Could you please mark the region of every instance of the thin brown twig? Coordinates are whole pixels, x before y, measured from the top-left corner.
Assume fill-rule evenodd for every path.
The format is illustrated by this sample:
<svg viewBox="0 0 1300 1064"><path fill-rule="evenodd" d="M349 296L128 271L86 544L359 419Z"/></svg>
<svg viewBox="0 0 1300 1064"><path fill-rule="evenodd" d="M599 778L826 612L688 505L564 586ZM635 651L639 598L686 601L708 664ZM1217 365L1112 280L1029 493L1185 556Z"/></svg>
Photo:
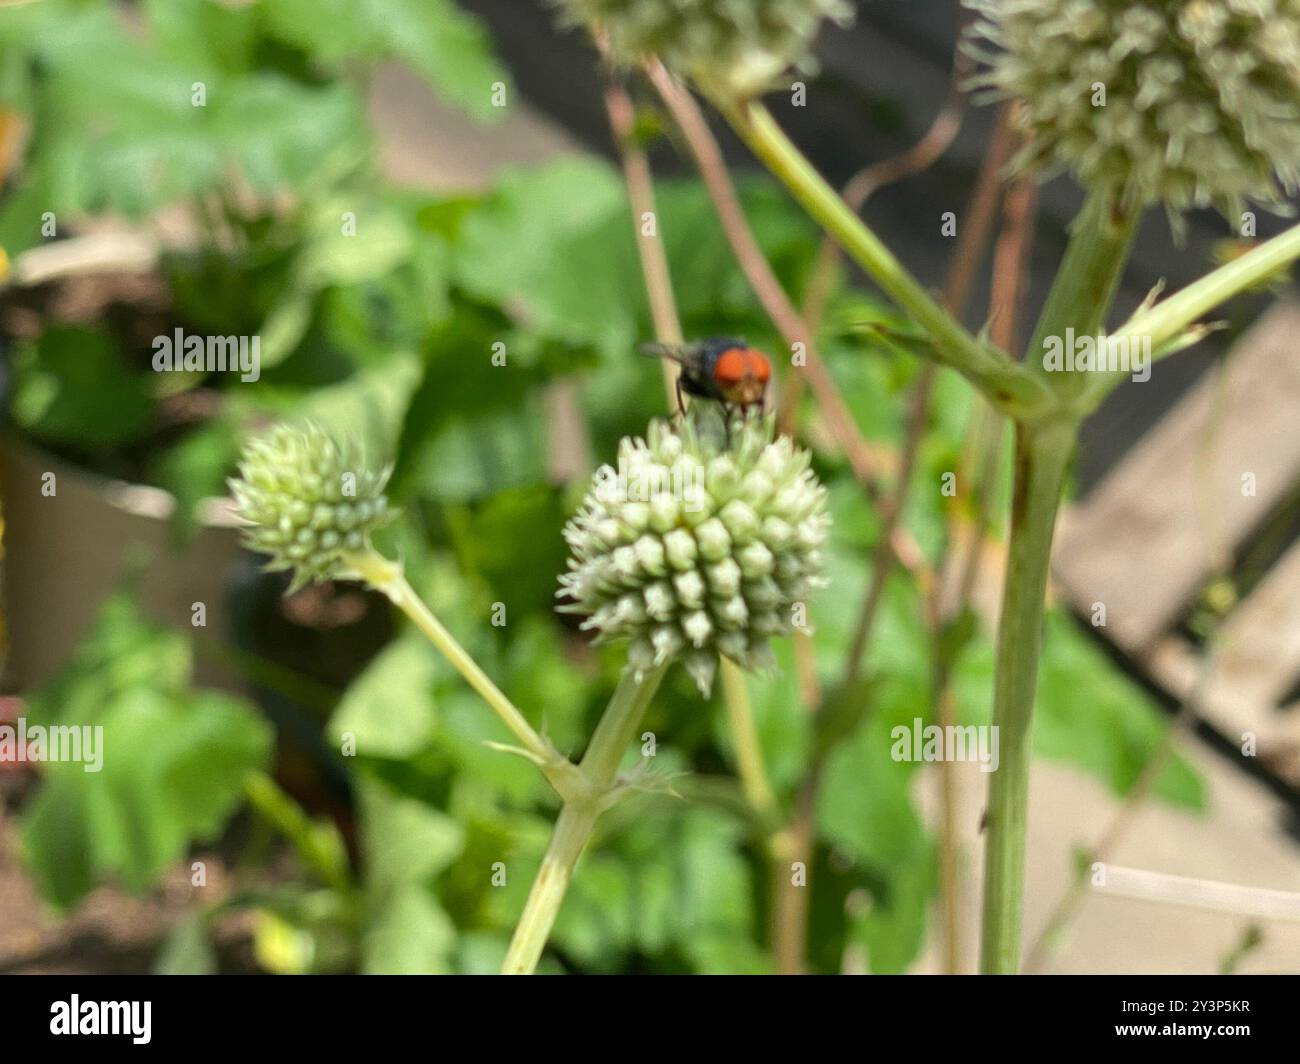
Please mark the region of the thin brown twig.
<svg viewBox="0 0 1300 1064"><path fill-rule="evenodd" d="M803 349L806 374L837 444L842 448L859 481L873 490L883 471L877 458L858 431L851 414L819 356L813 335L777 279L752 233L736 193L720 149L702 113L692 97L656 59L646 62L646 73L672 115L694 157L732 250L752 289L791 351Z"/></svg>
<svg viewBox="0 0 1300 1064"><path fill-rule="evenodd" d="M892 543L907 498L920 447L928 424L931 394L937 374L933 363L928 363L921 370L912 395L905 442L901 452L898 476L894 490L883 498L880 505L881 537L873 552L868 583L846 660L842 684L847 687L857 681L860 675L875 618L896 558Z"/></svg>
<svg viewBox="0 0 1300 1064"><path fill-rule="evenodd" d="M657 341L670 345L680 344L683 339L665 250L661 239L643 237L641 226L647 218L651 219L657 233L658 218L655 206L653 178L647 157L636 139L635 107L627 91L612 74L605 80L604 97L607 114L621 163L631 208L638 253ZM669 409L676 408L678 365L670 359L661 359ZM602 55L606 54L604 43L598 38L597 43Z"/></svg>
<svg viewBox="0 0 1300 1064"><path fill-rule="evenodd" d="M1003 104L999 109L992 139L982 162L959 232L958 242L945 286L945 307L960 319L964 314L975 276L988 244L994 220L997 216L1003 185L1003 172L1010 157L1014 139L1011 123L1011 104Z"/></svg>
<svg viewBox="0 0 1300 1064"><path fill-rule="evenodd" d="M930 399L936 374L933 364L924 366L914 388L907 430L894 490L882 500L882 538L871 563L872 576L851 643L844 680L849 685L857 679L888 574L894 559L890 541L905 505L918 452L927 425ZM871 164L858 172L846 185L842 195L851 210L859 212L871 196L885 186L921 172L933 165L952 143L960 129L967 104L963 86L973 66L966 52L956 51L946 102L922 138L900 155ZM807 292L804 315L814 330L822 317L841 257L838 245L829 237L823 237ZM786 398L787 410L793 409L798 400L798 394Z"/></svg>
<svg viewBox="0 0 1300 1064"><path fill-rule="evenodd" d="M842 190L842 199L855 212L860 212L872 196L885 187L916 175L931 167L950 147L961 128L967 106L967 97L963 87L971 72L972 62L965 52L959 50L954 58L948 93L944 104L922 137L901 154L866 165L849 179ZM822 240L806 291L803 314L806 320L815 326L821 320L842 256L839 245L827 235Z"/></svg>
<svg viewBox="0 0 1300 1064"><path fill-rule="evenodd" d="M1018 320L1017 310L1021 303L1025 287L1027 260L1032 241L1034 216L1037 202L1038 183L1030 178L1021 178L1011 184L1004 199L1002 228L995 244L993 263L993 286L990 302L990 339L1007 351L1015 351L1018 341L1016 328Z"/></svg>
<svg viewBox="0 0 1300 1064"><path fill-rule="evenodd" d="M923 368L913 391L906 435L894 489L881 500L882 534L871 563L872 574L846 661L844 685L852 684L858 677L886 582L896 558L892 542L904 508L920 446L928 421L929 407L936 371L931 364ZM844 199L857 212L877 189L930 167L949 146L960 128L965 102L961 87L965 65L959 57L954 63L952 83L946 104L921 140L904 154L865 168L846 185ZM807 905L802 891L782 890L778 895L780 936L777 941L777 958L783 958L782 970L799 970L806 947ZM795 852L809 859L813 841L816 798L823 764L810 765L797 794L788 840ZM824 310L839 262L839 248L831 239L824 238L805 301L805 318L814 329ZM792 419L797 408L800 382L795 381L793 394L786 394L783 416ZM818 704L806 703L815 712Z"/></svg>
<svg viewBox="0 0 1300 1064"><path fill-rule="evenodd" d="M902 452L897 486L881 502L882 522L881 537L873 553L871 579L846 662L843 685L850 685L857 679L875 614L882 597L887 575L892 569L896 555L892 544L906 496L906 492L928 419L930 393L935 375L932 365L923 369L913 394L907 438ZM804 970L809 911L806 889L789 889L783 881L775 885L774 922L774 947L779 971L785 974L798 974ZM797 790L790 825L784 837L791 857L810 864L813 850L816 803L824 762L820 756L808 766ZM820 709L821 691L814 689L815 699L804 702L813 715ZM809 640L807 658L811 669L811 645Z"/></svg>
<svg viewBox="0 0 1300 1064"><path fill-rule="evenodd" d="M936 373L933 363L925 365L915 388L896 488L881 505L882 524L885 536L873 557L871 575L847 658L843 683L851 684L859 677L873 625L893 563L888 538L899 520L906 499L918 450L927 425L930 397ZM1026 245L1025 225L1032 212L1035 185L1021 181L1017 187L1022 189L1013 214L1008 203L1006 222L995 251L995 275L991 315L994 319L994 337L1004 334L1009 341L1014 329L1014 309L1020 295L1023 264L1020 260ZM984 165L972 201L974 217L965 224L971 235L959 247L951 272L945 302L949 310L957 313L965 301L974 271L973 265L983 254L997 200L997 175L1002 168L1003 128L1000 122L989 156ZM954 92L961 83L954 75Z"/></svg>
<svg viewBox="0 0 1300 1064"><path fill-rule="evenodd" d="M994 276L989 308L990 333L995 342L1005 344L1004 350L1013 350L1017 340L1017 312L1024 294L1024 281L1032 235L1033 216L1037 200L1037 186L1031 179L1023 178L1013 184L1007 194L1004 206L1004 223L994 251ZM968 609L972 597L984 538L992 522L991 499L987 490L996 469L1001 441L998 431L1000 419L988 405L977 399L959 481L968 485L961 493L966 497L977 495L977 511L963 560L959 565L955 609L945 620Z"/></svg>
<svg viewBox="0 0 1300 1064"><path fill-rule="evenodd" d="M1022 178L1012 184L1005 196L1002 227L995 245L993 279L988 316L991 340L1006 350L1014 350L1017 340L1018 311L1024 294L1028 255L1032 244L1033 220L1037 202L1037 185L1032 179ZM940 620L949 620L969 607L972 596L984 539L992 520L991 499L986 488L991 483L1000 451L999 418L989 406L977 398L959 482L967 483L961 494L966 497L977 496L977 511L963 561L959 564L955 608ZM933 604L931 613L938 617L943 611Z"/></svg>
<svg viewBox="0 0 1300 1064"><path fill-rule="evenodd" d="M1014 340L1016 308L1020 299L1025 256L1029 241L1036 186L1030 181L1018 181L1004 203L1004 224L995 246L993 290L990 311L993 343L1009 346ZM945 765L941 782L941 874L943 886L943 949L948 972L958 971L960 964L960 933L957 903L956 797L951 768ZM906 502L912 472L928 421L930 398L937 370L930 363L923 370L915 388L897 487L884 501L881 510L884 534L891 533ZM893 557L885 539L873 555L871 574L850 647L843 680L845 686L856 682L864 665L870 636L892 567ZM963 247L954 264L948 305L963 302L973 274L968 263L981 257L981 242L987 242L988 220L977 219L975 225L968 225L977 238ZM937 665L934 685L936 712L941 727L950 722L953 706L947 665ZM995 175L1000 168L996 152L989 152L994 164L984 170ZM977 210L983 207L978 187L974 198ZM982 536L975 539L977 548ZM996 204L996 195L989 197Z"/></svg>
<svg viewBox="0 0 1300 1064"><path fill-rule="evenodd" d="M851 177L842 190L842 198L855 213L861 212L871 197L882 188L920 173L932 166L950 147L961 128L967 107L967 94L964 87L973 69L973 58L959 48L954 55L947 95L943 105L926 131L913 145L898 155L868 164ZM839 246L830 236L823 236L805 293L803 315L813 330L818 329L843 257ZM795 377L783 395L779 421L783 431L790 435L803 390L803 378Z"/></svg>
<svg viewBox="0 0 1300 1064"><path fill-rule="evenodd" d="M932 363L922 369L913 393L906 436L895 488L881 506L883 537L871 563L871 576L857 621L846 664L844 684L852 684L860 674L870 635L894 559L888 543L905 505L920 443L923 439L936 372ZM960 128L966 105L964 86L972 69L972 60L959 48L954 57L947 100L925 135L906 153L863 169L845 186L844 199L855 212L861 210L867 199L883 186L930 167L951 144ZM1004 161L1000 156L984 166L972 204L974 217L962 226L966 235L955 256L945 300L950 310L960 315L974 271L972 264L980 258L997 196L987 194L986 184L996 193L996 175ZM839 247L828 237L823 242L809 287L808 316L813 322L820 319L839 260Z"/></svg>
<svg viewBox="0 0 1300 1064"><path fill-rule="evenodd" d="M1010 186L1004 200L1002 226L995 245L992 287L988 314L990 338L1006 350L1014 350L1017 343L1018 311L1024 296L1028 256L1031 248L1038 187L1032 178L1020 178ZM986 488L991 483L1000 450L999 417L987 404L977 398L963 476L958 479L971 482L963 493L968 497L979 492L973 534L966 546L966 557L960 568L956 614L964 611L970 605L984 538L992 522L991 499Z"/></svg>
<svg viewBox="0 0 1300 1064"><path fill-rule="evenodd" d="M796 631L794 641L794 653L796 674L801 702L809 711L813 711L820 703L822 696L820 682L817 674L811 636L805 628Z"/></svg>
<svg viewBox="0 0 1300 1064"><path fill-rule="evenodd" d="M847 661L844 683L852 683L858 675L889 571L896 556L891 544L903 507L926 424L935 371L929 364L922 371L913 394L907 434L894 491L883 501L882 537L872 561L872 574ZM928 130L912 148L898 156L863 168L844 188L844 201L857 213L872 195L887 184L912 176L931 166L951 144L960 128L966 101L962 88L969 65L961 52L954 59L948 99ZM777 957L783 958L782 971L798 971L806 949L807 906L803 891L778 890ZM813 843L815 808L822 767L820 763L809 766L797 793L788 839L795 854L810 858ZM832 238L824 237L805 297L804 316L814 330L819 324L839 266L840 250ZM789 433L793 426L802 392L803 380L795 377L784 396L780 419ZM816 714L822 700L813 674L813 684L805 683L800 675L806 709ZM812 671L810 643L796 639L796 665Z"/></svg>

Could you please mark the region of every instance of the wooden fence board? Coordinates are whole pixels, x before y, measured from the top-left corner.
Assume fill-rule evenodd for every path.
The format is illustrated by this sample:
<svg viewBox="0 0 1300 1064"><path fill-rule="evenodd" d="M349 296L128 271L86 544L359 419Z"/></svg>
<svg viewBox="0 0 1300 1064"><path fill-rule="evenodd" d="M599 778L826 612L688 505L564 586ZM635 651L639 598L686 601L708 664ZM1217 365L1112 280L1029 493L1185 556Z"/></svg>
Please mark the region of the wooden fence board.
<svg viewBox="0 0 1300 1064"><path fill-rule="evenodd" d="M1172 626L1212 571L1216 550L1233 552L1300 481L1300 303L1276 303L1235 344L1225 375L1209 374L1144 438L1083 504L1072 509L1062 523L1053 566L1057 581L1080 610L1090 614L1093 603L1105 603L1109 637L1130 654L1141 654Z"/></svg>

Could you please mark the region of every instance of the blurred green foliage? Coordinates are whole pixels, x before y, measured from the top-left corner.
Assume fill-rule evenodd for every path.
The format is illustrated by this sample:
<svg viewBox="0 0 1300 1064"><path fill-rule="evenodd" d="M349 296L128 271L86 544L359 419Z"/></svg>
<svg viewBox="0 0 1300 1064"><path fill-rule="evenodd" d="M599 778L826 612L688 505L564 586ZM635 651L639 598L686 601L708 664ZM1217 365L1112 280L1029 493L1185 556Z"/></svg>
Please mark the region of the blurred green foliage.
<svg viewBox="0 0 1300 1064"><path fill-rule="evenodd" d="M114 878L133 891L143 891L185 856L192 841L213 841L241 800L245 776L268 765L272 742L271 729L250 703L226 694L190 686L191 652L185 636L144 622L125 593L107 601L98 622L65 670L51 683L29 697L24 711L31 722L46 727L101 728L102 769L93 772L79 762L53 761L47 765L45 779L23 817L23 844L30 865L47 898L63 908L72 905L101 880Z"/></svg>
<svg viewBox="0 0 1300 1064"><path fill-rule="evenodd" d="M261 336L264 373L254 385L202 376L154 385L109 325L75 331L53 326L18 351L12 417L31 437L102 467L118 451L146 449L146 474L178 496L183 516L224 486L239 439L253 420L310 415L363 442L376 461L395 460L393 493L404 514L382 545L403 557L414 586L500 686L568 753L580 752L621 668L619 648L592 649L551 610L565 551L560 531L583 486L557 479L547 457L554 430L545 395L557 380L574 385L595 462L665 409L658 365L632 352L651 333L629 212L616 168L587 156L506 172L481 195L394 190L379 178L361 100L368 72L384 56L402 57L450 99L487 118L489 84L504 80L476 23L446 0L273 0L249 6L170 0L142 4L147 34L129 33L109 5L52 0L0 13L0 103L30 115L34 131L25 170L0 207L0 240L12 253L37 242L42 210L75 220L109 210L144 216L176 201L191 208L210 239L164 265L176 321L194 331ZM269 971L494 971L545 845L557 803L532 765L483 745L511 738L447 665L413 633L401 632L340 697L325 732L332 748L353 739L356 756L342 759L353 790L359 866L348 889L316 881L249 883L231 902L259 913L255 955ZM102 775L54 765L22 818L31 868L50 900L69 907L103 879L145 890L195 842L213 839L239 802L247 774L269 767L271 728L246 701L191 688L187 637L148 624L124 594L113 599L72 664L29 702L34 719L104 724L108 754ZM924 946L935 881L935 843L916 805L919 765L892 760L890 728L929 718L935 656L917 585L903 573L888 582L865 674L819 737L799 701L790 646L777 646L778 670L750 681L764 757L787 809L815 749L828 755L816 815L810 964L838 972L850 951L878 972L904 971ZM769 887L762 846L735 784L724 715L672 673L644 725L657 736L656 774L690 799L652 789L609 814L580 868L553 935L551 970L679 972L769 971ZM1070 761L1123 794L1167 727L1160 713L1061 615L1051 617L1043 662L1036 742L1041 755ZM699 183L661 182L658 209L687 335L738 334L780 355L781 344L740 276ZM866 437L899 446L916 360L857 329L864 320L897 322L864 292L839 286L817 342ZM835 526L830 588L811 604L819 680L833 691L851 635L880 525L841 454L817 445L815 467L829 487ZM973 400L963 381L942 375L905 521L932 559L946 547L941 475L954 468ZM801 294L818 246L807 219L765 180L743 178L740 192L764 250L791 294ZM988 634L970 623L950 645L963 720L987 721L993 664ZM156 439L157 413L178 388L218 390L217 413L178 438ZM159 960L160 970L210 970L206 912L176 928ZM1176 760L1161 780L1160 797L1197 809L1205 801L1198 777ZM191 107L192 82L206 82L208 107Z"/></svg>

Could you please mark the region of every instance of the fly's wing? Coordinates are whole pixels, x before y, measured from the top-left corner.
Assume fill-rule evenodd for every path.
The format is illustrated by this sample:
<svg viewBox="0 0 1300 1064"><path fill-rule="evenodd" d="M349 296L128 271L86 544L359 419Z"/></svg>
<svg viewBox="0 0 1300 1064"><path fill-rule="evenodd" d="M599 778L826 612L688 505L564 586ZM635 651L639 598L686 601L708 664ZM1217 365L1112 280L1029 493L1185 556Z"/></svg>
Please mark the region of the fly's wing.
<svg viewBox="0 0 1300 1064"><path fill-rule="evenodd" d="M646 356L665 358L677 363L681 368L679 381L682 390L691 395L706 398L718 398L710 376L711 370L701 364L701 350L699 345L675 345L655 343L646 343L638 346L638 351Z"/></svg>
<svg viewBox="0 0 1300 1064"><path fill-rule="evenodd" d="M666 358L680 364L686 364L687 358L687 353L681 346L654 342L638 344L638 352L646 357Z"/></svg>

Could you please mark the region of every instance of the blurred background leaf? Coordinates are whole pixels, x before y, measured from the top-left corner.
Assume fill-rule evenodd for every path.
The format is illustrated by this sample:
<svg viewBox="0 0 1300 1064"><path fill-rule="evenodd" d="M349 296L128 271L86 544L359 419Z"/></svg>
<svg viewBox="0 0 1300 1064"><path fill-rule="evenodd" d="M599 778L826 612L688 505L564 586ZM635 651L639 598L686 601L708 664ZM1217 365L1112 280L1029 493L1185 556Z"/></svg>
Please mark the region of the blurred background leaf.
<svg viewBox="0 0 1300 1064"><path fill-rule="evenodd" d="M226 694L189 688L190 655L183 637L143 622L129 599L123 594L107 602L98 624L67 668L46 687L31 694L26 713L33 724L99 729L100 771L84 761L52 761L46 765L47 779L22 818L24 850L48 900L62 907L71 906L102 879L111 877L135 893L150 888L162 871L181 859L192 842L214 840L241 799L247 775L268 765L272 742L271 729L250 704Z"/></svg>

